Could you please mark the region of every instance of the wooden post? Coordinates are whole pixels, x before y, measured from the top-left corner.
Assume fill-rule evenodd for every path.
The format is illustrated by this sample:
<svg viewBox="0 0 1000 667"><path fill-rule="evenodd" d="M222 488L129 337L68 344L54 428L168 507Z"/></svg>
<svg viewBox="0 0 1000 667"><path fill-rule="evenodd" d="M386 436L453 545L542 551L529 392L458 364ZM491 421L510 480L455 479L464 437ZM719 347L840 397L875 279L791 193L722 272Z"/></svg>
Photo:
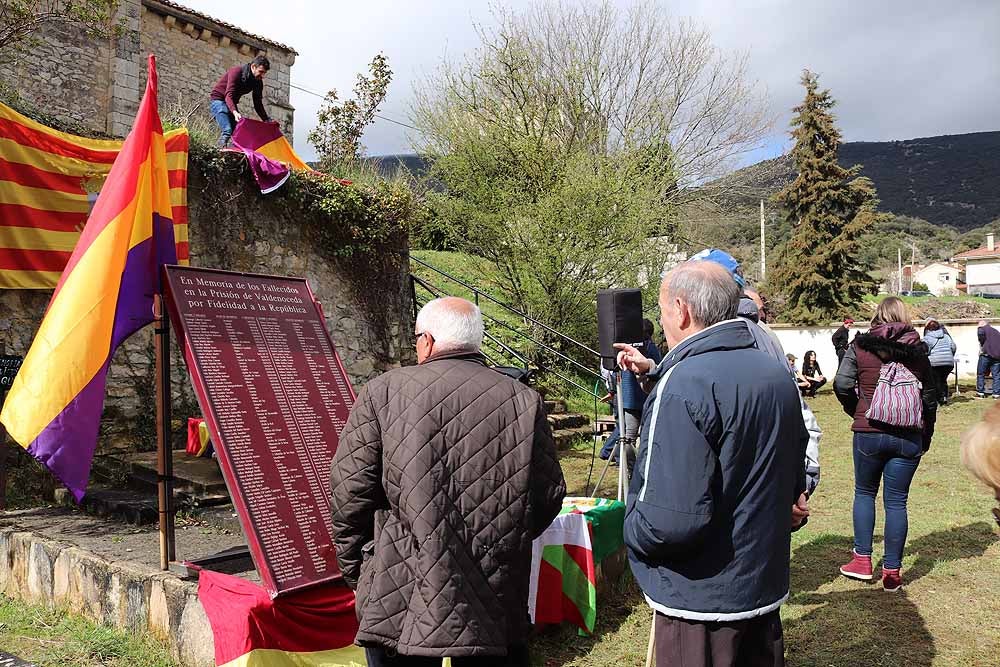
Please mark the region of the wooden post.
<svg viewBox="0 0 1000 667"><path fill-rule="evenodd" d="M161 294L155 294L154 299L154 334L156 397L157 449L158 457L158 500L160 547L160 565L162 570L168 570L171 561L175 560L174 518L172 504L172 462L170 367L169 349L170 351L169 320L165 312Z"/></svg>

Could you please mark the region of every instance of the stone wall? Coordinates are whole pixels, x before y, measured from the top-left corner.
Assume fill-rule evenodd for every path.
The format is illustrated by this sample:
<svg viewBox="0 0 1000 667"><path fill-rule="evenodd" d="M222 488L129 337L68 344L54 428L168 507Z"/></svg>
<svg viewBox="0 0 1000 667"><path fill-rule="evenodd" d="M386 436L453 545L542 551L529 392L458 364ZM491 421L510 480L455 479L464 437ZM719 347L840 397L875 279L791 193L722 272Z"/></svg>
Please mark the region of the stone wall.
<svg viewBox="0 0 1000 667"><path fill-rule="evenodd" d="M289 103L290 69L295 59L295 51L171 3L154 0L122 0L120 12L121 34L111 39L90 38L77 28L49 24L36 34L37 43L13 60L0 59L0 81L30 105L72 127L113 136L125 136L131 127L146 83L146 54L153 53L158 59L160 114L173 115L181 110L208 116L208 93L228 67L248 62L260 52L268 56L273 66L265 80L264 103L271 116L280 123L285 135L292 138L294 108ZM250 99L241 100L241 111L255 117Z"/></svg>
<svg viewBox="0 0 1000 667"><path fill-rule="evenodd" d="M9 526L0 528L0 593L10 597L48 606L64 608L115 628L148 632L167 645L175 660L186 667L210 667L214 666L214 640L207 617L197 595L197 584L139 564L109 561L82 549Z"/></svg>
<svg viewBox="0 0 1000 667"><path fill-rule="evenodd" d="M144 5L142 9L141 53L156 53L160 88L159 99L162 113L179 108L201 114L208 115L208 94L222 74L230 67L247 63L259 52L266 53L271 63L271 69L264 79L264 105L270 115L281 124L283 133L291 140L293 128L293 110L289 101L290 70L295 58L295 53L273 49L258 49L246 44L235 44L229 37L178 19L173 15L162 14ZM256 119L251 99L248 95L240 101L240 112Z"/></svg>
<svg viewBox="0 0 1000 667"><path fill-rule="evenodd" d="M225 155L228 170L224 184L207 183L193 160L189 173L189 232L192 265L236 271L305 277L322 306L331 336L355 390L385 370L415 361L412 345L412 307L408 281L407 239L403 238L377 255L351 258L338 257L316 239L319 226L336 224L336 219L313 219L303 214L287 192L261 196L250 174L245 170L242 155ZM152 327L145 328L131 337L115 354L109 374L101 448L119 443L122 436L146 450L155 448ZM25 355L51 295L48 290L0 290L0 353ZM174 374L172 388L174 418L197 415L196 401L177 344L172 346ZM175 428L176 438L184 436Z"/></svg>
<svg viewBox="0 0 1000 667"><path fill-rule="evenodd" d="M112 46L108 40L94 40L75 28L57 25L47 27L39 32L36 46L13 61L0 58L0 81L37 109L70 125L85 128L91 132L106 133L110 106L110 93L112 85L109 63Z"/></svg>

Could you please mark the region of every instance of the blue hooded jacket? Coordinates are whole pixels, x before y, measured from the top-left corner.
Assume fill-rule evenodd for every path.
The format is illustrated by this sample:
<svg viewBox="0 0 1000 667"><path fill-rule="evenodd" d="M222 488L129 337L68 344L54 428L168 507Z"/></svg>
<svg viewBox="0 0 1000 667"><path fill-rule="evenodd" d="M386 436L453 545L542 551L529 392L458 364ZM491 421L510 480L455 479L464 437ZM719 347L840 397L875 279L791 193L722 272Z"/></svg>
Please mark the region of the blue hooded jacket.
<svg viewBox="0 0 1000 667"><path fill-rule="evenodd" d="M665 615L699 621L733 621L762 615L779 608L788 595L791 521L791 506L805 488L804 454L809 437L802 418L798 393L788 374L765 353L758 349L745 321L734 320L718 323L682 341L666 357L644 411L639 454L629 492L624 530L632 570L650 605Z"/></svg>

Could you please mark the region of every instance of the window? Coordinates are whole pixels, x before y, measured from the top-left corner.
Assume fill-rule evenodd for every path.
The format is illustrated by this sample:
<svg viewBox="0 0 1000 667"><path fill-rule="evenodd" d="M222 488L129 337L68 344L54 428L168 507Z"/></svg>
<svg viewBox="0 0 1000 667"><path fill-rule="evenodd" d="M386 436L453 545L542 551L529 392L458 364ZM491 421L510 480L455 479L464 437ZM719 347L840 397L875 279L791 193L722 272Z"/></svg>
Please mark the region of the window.
<svg viewBox="0 0 1000 667"><path fill-rule="evenodd" d="M939 280L942 282L948 282L950 279L950 274L946 273L943 273L939 274Z"/></svg>

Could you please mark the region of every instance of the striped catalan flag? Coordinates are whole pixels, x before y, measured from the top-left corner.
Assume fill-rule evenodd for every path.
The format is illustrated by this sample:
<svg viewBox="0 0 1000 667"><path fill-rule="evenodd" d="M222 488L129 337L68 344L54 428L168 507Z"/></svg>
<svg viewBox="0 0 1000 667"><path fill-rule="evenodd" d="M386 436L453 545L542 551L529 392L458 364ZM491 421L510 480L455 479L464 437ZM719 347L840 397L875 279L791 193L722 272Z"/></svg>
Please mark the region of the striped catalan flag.
<svg viewBox="0 0 1000 667"><path fill-rule="evenodd" d="M358 626L353 592L342 584L324 584L273 599L259 584L227 574L204 570L199 574L198 595L213 631L216 664L220 667L366 667L365 650L353 644Z"/></svg>
<svg viewBox="0 0 1000 667"><path fill-rule="evenodd" d="M87 190L95 190L103 184L122 147L122 141L89 139L51 129L0 103L0 288L53 289L72 254L89 215L93 197ZM170 196L179 264L186 264L189 257L187 197L188 132L182 128L165 133Z"/></svg>
<svg viewBox="0 0 1000 667"><path fill-rule="evenodd" d="M158 291L160 265L177 262L165 141L157 109L155 58L149 57L147 86L133 128L115 158L101 192L58 281L49 306L0 413L0 419L13 439L47 467L71 492L78 502L85 492L98 435L107 372L113 352L128 336L152 321L152 295Z"/></svg>

